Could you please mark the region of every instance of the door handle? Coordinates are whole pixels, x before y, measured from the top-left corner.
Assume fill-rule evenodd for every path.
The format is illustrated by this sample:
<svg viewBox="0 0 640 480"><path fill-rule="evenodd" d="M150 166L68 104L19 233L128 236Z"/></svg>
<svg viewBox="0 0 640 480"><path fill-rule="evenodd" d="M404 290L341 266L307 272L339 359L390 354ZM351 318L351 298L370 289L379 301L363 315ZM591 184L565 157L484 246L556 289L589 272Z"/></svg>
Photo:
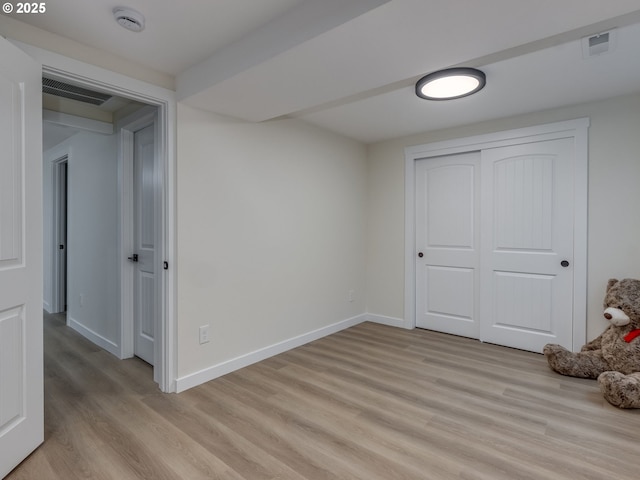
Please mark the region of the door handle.
<svg viewBox="0 0 640 480"><path fill-rule="evenodd" d="M570 265L569 261L565 260L561 261L561 266L566 268L567 267Z"/></svg>
<svg viewBox="0 0 640 480"><path fill-rule="evenodd" d="M418 257L422 258L424 256L423 252L419 252L418 255Z"/></svg>
<svg viewBox="0 0 640 480"><path fill-rule="evenodd" d="M133 262L138 262L138 254L134 254L131 256L126 258L129 260Z"/></svg>

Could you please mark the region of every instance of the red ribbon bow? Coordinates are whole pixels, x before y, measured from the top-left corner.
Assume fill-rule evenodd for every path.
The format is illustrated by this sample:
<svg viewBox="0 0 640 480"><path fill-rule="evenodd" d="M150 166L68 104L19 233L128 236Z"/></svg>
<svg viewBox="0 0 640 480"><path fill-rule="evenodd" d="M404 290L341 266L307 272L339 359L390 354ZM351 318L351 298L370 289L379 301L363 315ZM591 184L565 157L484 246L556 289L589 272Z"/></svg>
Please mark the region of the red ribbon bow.
<svg viewBox="0 0 640 480"><path fill-rule="evenodd" d="M635 329L637 330L633 330L626 335L624 337L625 342L629 343L637 337L640 336L640 329Z"/></svg>

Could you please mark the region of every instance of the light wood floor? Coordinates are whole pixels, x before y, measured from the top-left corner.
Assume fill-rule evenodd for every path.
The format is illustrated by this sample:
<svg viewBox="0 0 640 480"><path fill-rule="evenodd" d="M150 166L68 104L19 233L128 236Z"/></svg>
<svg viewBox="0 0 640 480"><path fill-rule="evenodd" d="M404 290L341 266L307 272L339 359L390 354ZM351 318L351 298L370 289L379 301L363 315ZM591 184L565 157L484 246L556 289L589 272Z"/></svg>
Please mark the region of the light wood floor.
<svg viewBox="0 0 640 480"><path fill-rule="evenodd" d="M562 377L549 370L543 356L422 330L408 331L365 323L179 394L160 394L151 379L151 367L136 359L119 361L66 328L60 318L48 316L45 321L45 392L46 442L7 478L11 480L132 479L363 479L367 480L432 479L504 480L529 479L640 479L640 411L620 411L603 401L595 381Z"/></svg>

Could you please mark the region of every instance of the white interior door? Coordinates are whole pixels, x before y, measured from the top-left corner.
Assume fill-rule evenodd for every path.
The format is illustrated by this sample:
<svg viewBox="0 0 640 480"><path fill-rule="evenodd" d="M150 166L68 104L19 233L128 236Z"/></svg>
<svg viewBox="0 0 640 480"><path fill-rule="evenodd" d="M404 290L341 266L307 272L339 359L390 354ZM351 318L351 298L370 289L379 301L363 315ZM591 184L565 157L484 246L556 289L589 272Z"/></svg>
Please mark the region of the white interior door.
<svg viewBox="0 0 640 480"><path fill-rule="evenodd" d="M483 211L482 216L482 313L481 340L527 350L540 352L546 343L558 343L572 348L573 291L573 198L574 138L566 138L484 150L482 156Z"/></svg>
<svg viewBox="0 0 640 480"><path fill-rule="evenodd" d="M486 148L476 152L421 159L415 163L416 261L416 326L478 339L488 342L538 352L548 343L558 343L573 348L573 312L574 144L573 137L494 148Z"/></svg>
<svg viewBox="0 0 640 480"><path fill-rule="evenodd" d="M416 163L416 243L418 247L416 276L416 325L420 327L473 338L479 338L479 328L478 286L480 261L479 248L480 151L430 159L420 160Z"/></svg>
<svg viewBox="0 0 640 480"><path fill-rule="evenodd" d="M156 194L158 182L157 176L155 138L155 124L136 131L134 136L134 250L136 254L134 282L134 354L152 365L155 365L154 346L158 316L157 308L158 302L158 260L156 243L158 218Z"/></svg>
<svg viewBox="0 0 640 480"><path fill-rule="evenodd" d="M42 286L42 195L41 66L12 44L0 36L0 177L0 477L4 477L43 441L44 431L43 407Z"/></svg>

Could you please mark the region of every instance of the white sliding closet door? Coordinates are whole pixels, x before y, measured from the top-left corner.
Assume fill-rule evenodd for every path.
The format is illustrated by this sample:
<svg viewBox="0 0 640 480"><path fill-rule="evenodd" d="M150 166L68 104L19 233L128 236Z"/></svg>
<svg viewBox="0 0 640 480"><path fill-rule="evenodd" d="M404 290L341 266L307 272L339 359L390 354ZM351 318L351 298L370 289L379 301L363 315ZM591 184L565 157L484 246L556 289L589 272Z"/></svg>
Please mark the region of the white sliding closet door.
<svg viewBox="0 0 640 480"><path fill-rule="evenodd" d="M480 151L421 159L415 164L416 262L416 326L478 339L488 342L538 352L549 342L572 346L574 215L574 138L563 138L484 149Z"/></svg>
<svg viewBox="0 0 640 480"><path fill-rule="evenodd" d="M572 265L573 261L573 138L567 138L485 150L482 153L482 178L483 192L482 209L481 316L483 320L480 340L533 351L541 351L543 346L549 342L571 345L572 335L573 281Z"/></svg>
<svg viewBox="0 0 640 480"><path fill-rule="evenodd" d="M416 325L420 327L479 339L478 279L480 262L479 210L480 192L480 151L417 161L416 167L416 241L419 249L416 273L417 308Z"/></svg>

